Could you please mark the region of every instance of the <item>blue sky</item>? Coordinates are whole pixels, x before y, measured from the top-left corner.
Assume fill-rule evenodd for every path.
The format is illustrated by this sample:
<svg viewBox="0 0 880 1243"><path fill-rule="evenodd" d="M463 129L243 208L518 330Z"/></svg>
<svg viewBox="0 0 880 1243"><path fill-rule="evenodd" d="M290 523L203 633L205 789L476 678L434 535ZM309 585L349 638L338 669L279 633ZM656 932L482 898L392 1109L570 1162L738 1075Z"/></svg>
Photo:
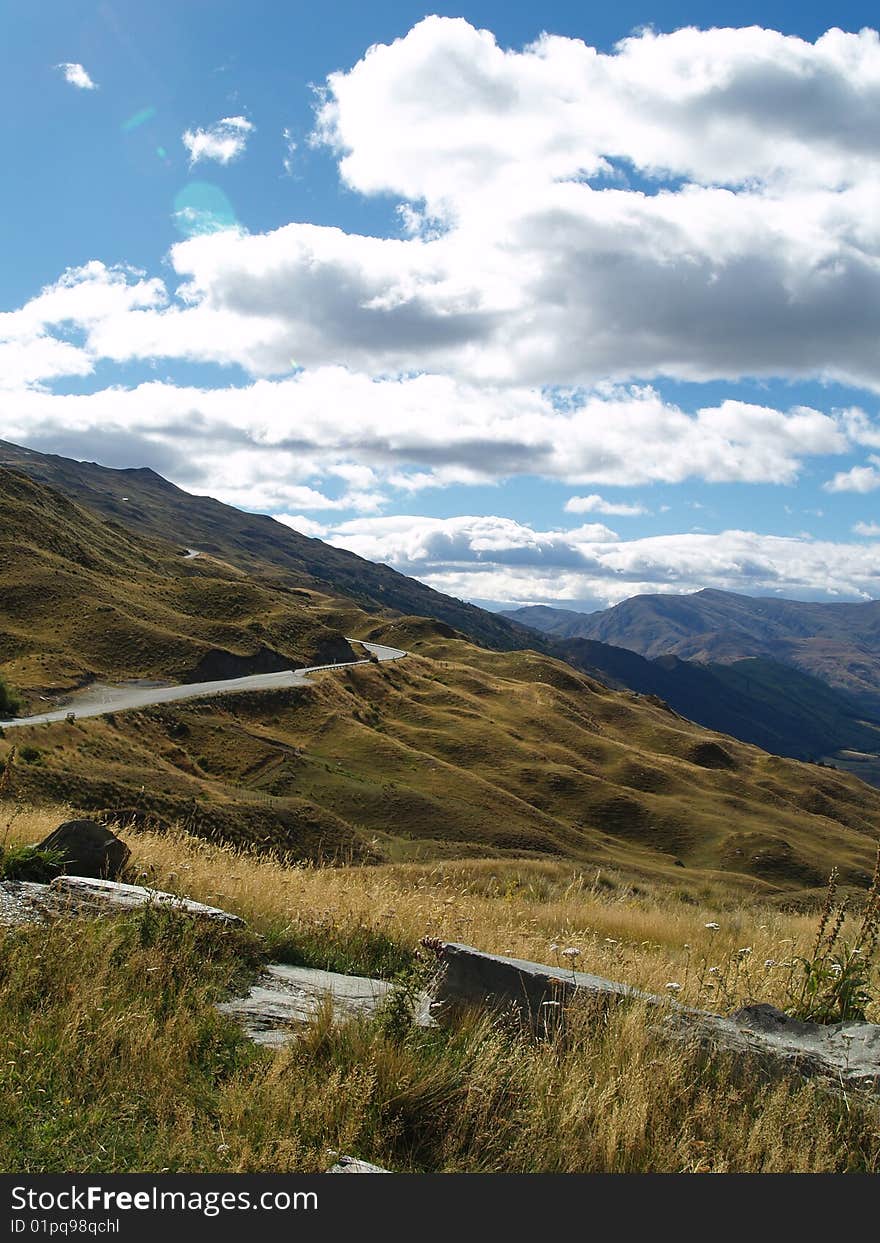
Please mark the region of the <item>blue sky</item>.
<svg viewBox="0 0 880 1243"><path fill-rule="evenodd" d="M112 466L151 465L184 487L279 516L296 528L393 565L455 595L500 606L537 601L594 609L640 591L691 591L704 586L815 599L876 599L880 572L880 232L875 220L880 182L880 48L867 5L511 4L458 5L217 3L17 3L8 3L1 78L5 188L0 211L0 437Z"/></svg>

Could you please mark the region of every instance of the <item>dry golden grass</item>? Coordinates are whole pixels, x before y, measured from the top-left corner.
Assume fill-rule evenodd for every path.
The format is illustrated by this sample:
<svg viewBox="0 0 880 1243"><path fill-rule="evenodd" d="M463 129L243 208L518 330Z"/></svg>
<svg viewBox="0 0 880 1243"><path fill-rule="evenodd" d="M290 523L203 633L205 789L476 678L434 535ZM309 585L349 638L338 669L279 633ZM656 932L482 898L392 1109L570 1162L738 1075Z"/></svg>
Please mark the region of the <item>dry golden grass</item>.
<svg viewBox="0 0 880 1243"><path fill-rule="evenodd" d="M579 949L578 968L657 992L673 991L678 1000L723 1012L755 1000L784 1005L796 955L808 953L815 935L816 916L753 905L703 905L662 893L637 893L613 875L580 872L563 863L507 860L398 864L348 868L290 865L268 856L210 843L177 830L166 833L124 830L140 881L234 911L273 944L307 941L316 946L325 933L330 967L339 940L360 943L387 939L410 951L427 935L474 945L481 950L565 966L562 949ZM10 826L9 841L37 842L70 813L69 809L21 809ZM0 838L9 817L0 806ZM868 1018L880 1020L877 1003ZM843 936L848 936L855 920L844 925Z"/></svg>
<svg viewBox="0 0 880 1243"><path fill-rule="evenodd" d="M149 915L114 921L63 921L8 938L0 972L0 1043L6 1052L0 1072L0 1170L312 1171L326 1168L335 1152L347 1150L396 1170L459 1172L802 1172L880 1170L880 1125L876 1106L833 1096L814 1083L764 1079L754 1067L663 1040L639 1005L618 1008L601 1020L575 1011L564 1032L536 1042L486 1017L472 1017L450 1031L396 1033L376 1022L333 1027L324 1013L278 1054L255 1049L211 1004L230 985L240 988L254 949L239 933L230 937L169 916ZM679 998L713 1004L693 964L729 965L729 1001L774 997L774 972L762 960L809 945L814 920L759 908L716 909L650 896L579 875L563 864L507 861L341 868L293 867L176 833L127 832L139 879L233 909L273 943L345 944L388 938L410 948L427 932L487 948L552 961L551 944L582 949L581 967L658 989L680 981ZM36 842L70 809L34 809L0 802L0 837L9 842Z"/></svg>

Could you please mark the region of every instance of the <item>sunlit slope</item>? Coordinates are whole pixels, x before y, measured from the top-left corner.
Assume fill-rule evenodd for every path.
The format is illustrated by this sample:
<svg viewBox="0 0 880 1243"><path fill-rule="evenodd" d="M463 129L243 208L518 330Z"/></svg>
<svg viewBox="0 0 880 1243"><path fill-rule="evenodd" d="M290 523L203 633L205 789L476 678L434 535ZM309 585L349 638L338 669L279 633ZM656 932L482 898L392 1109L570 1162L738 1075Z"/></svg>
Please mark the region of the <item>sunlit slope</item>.
<svg viewBox="0 0 880 1243"><path fill-rule="evenodd" d="M341 636L327 625L310 598L251 581L237 569L210 557L185 558L181 547L137 536L17 472L0 468L0 672L35 705L39 694L72 687L96 679L223 677L339 658L350 651Z"/></svg>
<svg viewBox="0 0 880 1243"><path fill-rule="evenodd" d="M414 653L399 663L321 674L313 688L190 704L22 733L42 751L40 764L20 767L26 788L102 808L138 806L165 819L188 818L195 831L257 841L306 855L332 855L345 840L353 856L395 859L517 855L563 858L693 890L721 885L783 896L821 886L833 864L841 868L844 884L865 885L880 831L880 793L844 774L775 757L687 722L647 699L609 689L540 653L489 653L420 618L389 623L362 622L360 636L398 644Z"/></svg>
<svg viewBox="0 0 880 1243"><path fill-rule="evenodd" d="M51 454L44 454L0 440L0 466L9 465L132 532L196 548L227 562L261 582L293 588L303 588L341 597L370 611L387 610L439 618L491 648L510 649L530 644L540 646L542 641L503 617L442 593L390 568L304 535L266 515L244 512L207 496L190 495L150 469L112 469Z"/></svg>

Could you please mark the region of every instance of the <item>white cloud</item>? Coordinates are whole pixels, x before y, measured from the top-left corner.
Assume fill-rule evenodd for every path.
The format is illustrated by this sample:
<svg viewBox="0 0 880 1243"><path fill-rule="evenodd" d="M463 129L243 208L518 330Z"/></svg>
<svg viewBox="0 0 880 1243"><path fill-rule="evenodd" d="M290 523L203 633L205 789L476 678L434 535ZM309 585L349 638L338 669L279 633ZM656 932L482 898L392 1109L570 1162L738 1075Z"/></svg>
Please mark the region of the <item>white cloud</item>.
<svg viewBox="0 0 880 1243"><path fill-rule="evenodd" d="M78 89L91 90L97 89L97 85L92 79L81 63L64 62L55 67L62 71L67 82Z"/></svg>
<svg viewBox="0 0 880 1243"><path fill-rule="evenodd" d="M548 36L521 51L508 51L461 19L428 18L392 45L375 47L351 70L331 75L318 112L318 138L337 152L342 176L358 192L398 194L407 237L381 239L298 222L255 236L228 229L180 242L171 252L172 269L183 282L172 304L107 324L104 342L113 359L158 357L237 362L255 375L282 375L292 366L344 365L371 374L435 372L469 384L522 387L573 386L666 376L699 381L747 376L819 377L880 389L880 225L874 206L880 193L880 162L874 137L880 125L880 42L875 32L830 32L814 43L758 29L642 33L605 55L577 40ZM253 125L239 115L185 135L192 159L233 159Z"/></svg>
<svg viewBox="0 0 880 1243"><path fill-rule="evenodd" d="M473 29L465 20L429 17L391 45L374 45L351 71L331 74L318 116L320 135L342 156L341 170L349 184L365 193L391 192L413 201L423 200L434 216L455 215L465 197L483 195L487 182L526 185L538 178L547 184L608 171L621 159L649 175L671 175L706 184L743 185L755 182L835 185L861 177L879 158L875 139L880 75L880 43L874 30L852 35L833 29L813 43L760 28L698 30L690 27L666 35L645 31L621 42L607 55L576 39L545 35L521 51L501 49L490 31Z"/></svg>
<svg viewBox="0 0 880 1243"><path fill-rule="evenodd" d="M311 538L325 539L328 530L326 526L302 514L281 513L273 515L276 520Z"/></svg>
<svg viewBox="0 0 880 1243"><path fill-rule="evenodd" d="M643 506L637 503L612 502L597 494L591 494L587 496L572 496L565 504L565 511L571 513L577 513L596 512L616 516L639 516L647 512Z"/></svg>
<svg viewBox="0 0 880 1243"><path fill-rule="evenodd" d="M293 131L288 128L284 128L282 132L285 148L285 152L282 163L284 173L288 176L292 176L295 168L295 155L298 145L293 136Z"/></svg>
<svg viewBox="0 0 880 1243"><path fill-rule="evenodd" d="M147 438L179 452L181 466L174 478L186 487L209 459L235 450L243 480L260 476L263 461L297 456L302 466L273 507L295 512L311 506L288 491L303 482L302 467L319 472L329 464L363 502L383 482L412 492L428 486L495 483L518 476L535 475L570 485L642 486L651 483L680 483L692 477L717 482L792 483L807 457L843 452L850 446L837 418L801 406L785 412L730 400L689 415L650 388L611 388L565 395L565 400L529 389L498 389L462 384L440 375L375 379L337 367L303 371L283 381L260 380L248 386L204 389L154 381L131 389L113 388L73 395L21 391L7 403L6 435L27 442L53 434L79 438L82 456L90 456L109 432ZM124 318L153 316L152 303L161 302L162 291L146 281L122 288L106 276L88 295L92 316L73 362L86 369L95 357L113 355L115 304ZM68 311L63 291L52 290L41 307L25 307L19 316L34 332ZM106 320L99 317L103 299L112 308Z"/></svg>
<svg viewBox="0 0 880 1243"><path fill-rule="evenodd" d="M873 522L860 522L855 523L852 529L855 534L868 538L880 538L880 524Z"/></svg>
<svg viewBox="0 0 880 1243"><path fill-rule="evenodd" d="M880 464L880 459L872 457L871 461L874 465L852 467L849 471L839 472L822 486L829 492L851 492L863 494L871 492L880 487L880 472L877 468Z"/></svg>
<svg viewBox="0 0 880 1243"><path fill-rule="evenodd" d="M255 126L243 116L235 116L222 119L206 129L186 130L182 136L182 141L189 153L191 166L202 160L213 160L225 165L237 158L244 152L248 138Z"/></svg>
<svg viewBox="0 0 880 1243"><path fill-rule="evenodd" d="M876 598L880 593L880 570L872 545L820 541L805 537L776 537L745 530L728 530L717 534L691 533L622 540L604 528L584 527L569 531L540 532L509 519L497 517L439 519L401 515L345 522L327 535L330 542L372 559L384 561L438 589L458 596L504 602L613 603L636 593L665 591L682 592L710 587L749 593L774 593L804 597Z"/></svg>

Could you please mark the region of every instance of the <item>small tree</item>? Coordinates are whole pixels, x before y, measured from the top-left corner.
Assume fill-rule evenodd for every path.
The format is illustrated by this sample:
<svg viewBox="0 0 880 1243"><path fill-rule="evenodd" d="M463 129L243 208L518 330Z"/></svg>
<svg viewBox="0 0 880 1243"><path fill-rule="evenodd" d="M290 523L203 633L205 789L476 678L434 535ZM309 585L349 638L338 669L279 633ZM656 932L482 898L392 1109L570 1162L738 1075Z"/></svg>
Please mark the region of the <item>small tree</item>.
<svg viewBox="0 0 880 1243"><path fill-rule="evenodd" d="M0 674L0 716L12 716L16 715L20 708L21 702L19 698L9 686L5 679Z"/></svg>

